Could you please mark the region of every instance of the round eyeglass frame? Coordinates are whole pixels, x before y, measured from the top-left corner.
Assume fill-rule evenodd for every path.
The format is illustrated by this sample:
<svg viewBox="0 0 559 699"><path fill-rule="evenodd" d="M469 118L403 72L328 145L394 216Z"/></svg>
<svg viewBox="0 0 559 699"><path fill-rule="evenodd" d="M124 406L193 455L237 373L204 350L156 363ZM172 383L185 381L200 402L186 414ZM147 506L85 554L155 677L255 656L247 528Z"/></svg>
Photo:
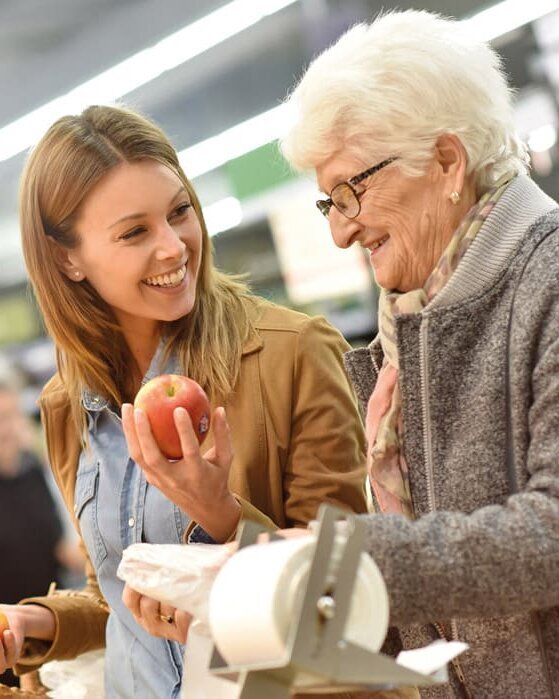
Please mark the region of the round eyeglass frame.
<svg viewBox="0 0 559 699"><path fill-rule="evenodd" d="M358 184L393 162L398 159L397 155L384 160L377 164L343 182L338 183L330 192L330 196L326 199L320 199L316 201L316 206L323 216L328 219L330 211L333 205L343 216L349 219L354 219L361 213L361 204L360 197L362 193L355 192L354 186ZM339 192L345 192L348 199L348 204L353 205L356 209L354 213L348 211L348 205L343 211L343 205L339 197ZM338 203L335 202L338 197Z"/></svg>

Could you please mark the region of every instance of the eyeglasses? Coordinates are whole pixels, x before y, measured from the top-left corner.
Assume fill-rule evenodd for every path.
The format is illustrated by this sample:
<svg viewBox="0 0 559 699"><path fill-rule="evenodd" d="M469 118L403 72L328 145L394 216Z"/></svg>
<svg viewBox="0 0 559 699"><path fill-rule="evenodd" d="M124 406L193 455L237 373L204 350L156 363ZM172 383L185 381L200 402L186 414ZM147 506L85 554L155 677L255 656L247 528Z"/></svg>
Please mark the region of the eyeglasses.
<svg viewBox="0 0 559 699"><path fill-rule="evenodd" d="M390 157L344 182L337 184L332 190L329 198L316 201L316 206L323 215L328 218L332 205L348 219L353 219L357 217L361 210L361 205L360 198L364 192L358 193L353 187L399 158L396 157Z"/></svg>

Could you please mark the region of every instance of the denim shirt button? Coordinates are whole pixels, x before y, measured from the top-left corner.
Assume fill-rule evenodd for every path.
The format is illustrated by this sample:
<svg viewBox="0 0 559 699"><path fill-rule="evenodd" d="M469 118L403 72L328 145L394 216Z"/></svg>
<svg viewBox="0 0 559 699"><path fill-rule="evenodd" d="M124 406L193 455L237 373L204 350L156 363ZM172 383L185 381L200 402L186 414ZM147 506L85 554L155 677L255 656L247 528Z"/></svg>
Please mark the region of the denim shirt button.
<svg viewBox="0 0 559 699"><path fill-rule="evenodd" d="M128 526L131 528L135 526L135 519L134 517L130 517L128 521Z"/></svg>

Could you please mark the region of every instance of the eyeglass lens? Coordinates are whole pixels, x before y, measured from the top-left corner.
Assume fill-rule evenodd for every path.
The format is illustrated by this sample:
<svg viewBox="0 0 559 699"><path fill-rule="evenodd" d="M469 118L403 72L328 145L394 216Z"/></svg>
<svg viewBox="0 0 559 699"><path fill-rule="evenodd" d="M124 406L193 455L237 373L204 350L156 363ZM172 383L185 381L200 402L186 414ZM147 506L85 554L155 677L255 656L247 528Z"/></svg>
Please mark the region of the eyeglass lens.
<svg viewBox="0 0 559 699"><path fill-rule="evenodd" d="M340 183L331 191L331 198L334 205L343 215L349 218L352 218L358 215L360 210L360 204L354 189L347 183Z"/></svg>
<svg viewBox="0 0 559 699"><path fill-rule="evenodd" d="M326 200L317 200L316 205L320 212L324 217L328 218L330 210L332 205L332 199L328 199Z"/></svg>
<svg viewBox="0 0 559 699"><path fill-rule="evenodd" d="M334 205L338 211L348 218L355 218L359 215L361 208L360 199L352 185L357 184L399 158L395 155L383 161L354 177L347 182L342 182L335 186L332 191L329 199L323 200L318 200L316 204L321 213L328 219L331 207Z"/></svg>
<svg viewBox="0 0 559 699"><path fill-rule="evenodd" d="M347 183L340 183L332 190L330 199L316 201L317 209L328 219L332 204L344 215L349 218L354 218L359 214L360 208L360 204L356 194L351 186Z"/></svg>

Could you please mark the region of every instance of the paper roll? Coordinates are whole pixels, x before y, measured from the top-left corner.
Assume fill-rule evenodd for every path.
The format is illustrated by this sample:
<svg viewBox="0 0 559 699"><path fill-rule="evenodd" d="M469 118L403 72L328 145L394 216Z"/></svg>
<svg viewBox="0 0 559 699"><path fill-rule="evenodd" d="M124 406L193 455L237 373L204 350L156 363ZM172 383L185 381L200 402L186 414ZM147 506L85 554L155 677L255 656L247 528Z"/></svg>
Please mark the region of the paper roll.
<svg viewBox="0 0 559 699"><path fill-rule="evenodd" d="M209 606L209 625L216 645L224 659L231 665L245 665L255 663L276 662L284 657L289 630L301 606L316 541L313 536L245 547L225 563L218 575L211 590ZM385 584L379 570L369 555L362 553L343 639L375 652L381 648L388 626L389 603ZM337 539L331 566L331 572L335 569L341 553L341 540Z"/></svg>

